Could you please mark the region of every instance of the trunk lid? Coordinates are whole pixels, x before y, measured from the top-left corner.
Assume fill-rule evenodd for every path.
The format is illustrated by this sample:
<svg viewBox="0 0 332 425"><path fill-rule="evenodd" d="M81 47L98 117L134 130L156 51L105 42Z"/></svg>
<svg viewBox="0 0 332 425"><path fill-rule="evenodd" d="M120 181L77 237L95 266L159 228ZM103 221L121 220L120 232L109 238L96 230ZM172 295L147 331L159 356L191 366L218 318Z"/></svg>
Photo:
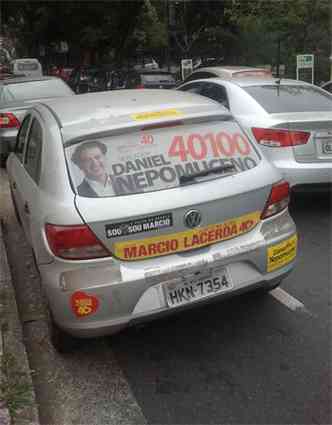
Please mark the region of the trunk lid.
<svg viewBox="0 0 332 425"><path fill-rule="evenodd" d="M332 161L332 112L327 111L323 112L302 112L282 114L272 114L270 118L278 120L277 128L284 128L293 131L304 131L310 133L310 137L307 143L302 145L293 146L294 156L297 162L307 163Z"/></svg>

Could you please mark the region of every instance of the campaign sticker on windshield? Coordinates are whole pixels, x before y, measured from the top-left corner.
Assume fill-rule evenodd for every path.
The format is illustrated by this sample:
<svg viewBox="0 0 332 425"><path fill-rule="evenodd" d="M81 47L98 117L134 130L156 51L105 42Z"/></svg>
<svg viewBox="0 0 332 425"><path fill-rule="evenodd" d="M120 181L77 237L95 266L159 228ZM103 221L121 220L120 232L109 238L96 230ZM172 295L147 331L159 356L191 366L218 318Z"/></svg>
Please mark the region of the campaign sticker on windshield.
<svg viewBox="0 0 332 425"><path fill-rule="evenodd" d="M177 233L157 236L151 238L118 242L114 243L114 253L116 257L125 260L136 260L172 254L177 252L186 251L230 239L250 231L255 227L260 220L260 212L256 211L224 222Z"/></svg>
<svg viewBox="0 0 332 425"><path fill-rule="evenodd" d="M295 259L297 251L297 234L288 239L284 241L272 246L268 248L267 257L267 271L270 272L282 267Z"/></svg>
<svg viewBox="0 0 332 425"><path fill-rule="evenodd" d="M168 118L179 117L184 116L182 112L176 109L163 109L165 110L155 111L149 111L130 115L136 121L155 120L153 119Z"/></svg>
<svg viewBox="0 0 332 425"><path fill-rule="evenodd" d="M105 227L106 235L107 238L118 237L123 236L156 230L171 227L173 223L172 213L166 213L164 214L147 217L140 219L133 220L111 224L107 224Z"/></svg>
<svg viewBox="0 0 332 425"><path fill-rule="evenodd" d="M234 121L215 121L203 123L132 131L124 134L103 137L97 140L80 142L67 147L66 150L71 176L78 195L88 197L104 197L129 195L175 188L181 186L215 179L243 172L255 167L259 161L259 156L250 141ZM170 110L175 114L178 110Z"/></svg>

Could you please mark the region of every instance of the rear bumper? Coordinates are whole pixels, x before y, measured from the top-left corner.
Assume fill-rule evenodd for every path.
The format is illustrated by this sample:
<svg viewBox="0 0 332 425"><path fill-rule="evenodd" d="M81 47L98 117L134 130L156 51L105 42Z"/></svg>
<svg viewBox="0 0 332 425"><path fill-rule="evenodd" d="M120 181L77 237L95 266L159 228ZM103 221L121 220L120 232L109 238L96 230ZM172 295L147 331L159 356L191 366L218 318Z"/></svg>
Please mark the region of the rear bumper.
<svg viewBox="0 0 332 425"><path fill-rule="evenodd" d="M272 276L266 276L266 280L259 280L256 282L251 282L245 286L241 286L231 291L215 296L213 296L181 306L173 308L169 308L166 306L150 311L138 313L132 313L117 319L103 320L97 322L90 322L80 323L76 322L64 323L58 323L58 325L72 335L79 338L88 338L115 334L128 327L144 323L162 318L211 303L220 302L234 296L240 295L247 292L262 288L268 289L274 287L278 284L290 273L293 268L294 264L292 263L285 268Z"/></svg>
<svg viewBox="0 0 332 425"><path fill-rule="evenodd" d="M313 184L323 184L332 183L332 162L310 163L300 163L293 160L289 160L287 161L273 161L273 163L278 170L282 173L283 177L289 182L291 186Z"/></svg>
<svg viewBox="0 0 332 425"><path fill-rule="evenodd" d="M56 323L70 334L79 337L92 337L115 333L128 326L153 319L242 293L260 287L272 287L283 279L294 268L295 256L289 257L277 267L267 271L270 248L276 248L276 256L280 253L280 244L292 238L296 232L295 225L288 212L284 211L277 216L261 222L250 233L213 245L188 252L145 260L129 262L110 260L87 262L73 265L73 262L56 262L39 267L51 310ZM220 293L213 293L205 298L196 299L186 304L173 307L168 306L164 289L166 283L175 280L186 279L187 276L215 269L217 267L226 268L232 282L233 286ZM90 307L93 313L78 315L74 303L81 303L82 308Z"/></svg>

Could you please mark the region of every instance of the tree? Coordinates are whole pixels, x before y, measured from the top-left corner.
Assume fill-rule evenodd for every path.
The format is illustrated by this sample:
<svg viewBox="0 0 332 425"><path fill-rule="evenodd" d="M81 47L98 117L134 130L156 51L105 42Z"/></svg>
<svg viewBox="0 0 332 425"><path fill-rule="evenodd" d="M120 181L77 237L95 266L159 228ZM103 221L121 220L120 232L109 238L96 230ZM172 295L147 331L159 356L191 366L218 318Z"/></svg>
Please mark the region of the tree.
<svg viewBox="0 0 332 425"><path fill-rule="evenodd" d="M316 61L317 80L323 79L328 69L328 59L330 48L330 27L329 18L330 0L281 0L277 1L269 0L259 0L253 1L233 0L232 3L228 3L225 12L229 16L229 21L234 23L238 28L238 41L237 46L238 62L248 64L268 63L274 65L278 62L278 47L280 43L281 55L281 62L286 65L287 72L290 77L295 77L296 54L315 53Z"/></svg>
<svg viewBox="0 0 332 425"><path fill-rule="evenodd" d="M170 24L172 36L181 56L183 57L202 56L222 56L226 42L231 36L231 27L225 22L224 9L224 0L189 0L187 1L170 1Z"/></svg>
<svg viewBox="0 0 332 425"><path fill-rule="evenodd" d="M125 46L127 56L132 57L142 56L146 54L157 57L159 61L162 59L163 54L163 50L167 45L167 31L166 24L162 10L158 9L158 5L150 0L144 0L143 5L134 23L134 28L135 28L130 37L128 37Z"/></svg>
<svg viewBox="0 0 332 425"><path fill-rule="evenodd" d="M141 0L126 2L126 8L121 0L115 0L107 2L67 1L54 2L29 0L12 2L7 0L2 2L3 20L11 30L21 41L23 47L28 55L38 55L40 40L47 46L56 45L61 41L66 40L72 49L82 51L82 56L89 57L91 61L97 60L97 54L102 57L106 52L113 51L113 58L121 57L121 51L125 44L126 40L134 29L134 22L143 4Z"/></svg>

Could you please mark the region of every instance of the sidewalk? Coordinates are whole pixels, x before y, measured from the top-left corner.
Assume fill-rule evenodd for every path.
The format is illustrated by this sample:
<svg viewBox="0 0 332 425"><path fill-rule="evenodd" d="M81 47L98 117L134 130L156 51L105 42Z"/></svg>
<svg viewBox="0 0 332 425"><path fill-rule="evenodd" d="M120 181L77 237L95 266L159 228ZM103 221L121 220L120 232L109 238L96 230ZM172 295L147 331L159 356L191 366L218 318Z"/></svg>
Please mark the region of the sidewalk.
<svg viewBox="0 0 332 425"><path fill-rule="evenodd" d="M4 240L4 230L3 221L1 218L0 225L0 425L38 425L39 421L38 412L32 380L32 372L29 367L28 358L24 343L22 328L18 313L15 296ZM3 188L0 184L0 201Z"/></svg>

